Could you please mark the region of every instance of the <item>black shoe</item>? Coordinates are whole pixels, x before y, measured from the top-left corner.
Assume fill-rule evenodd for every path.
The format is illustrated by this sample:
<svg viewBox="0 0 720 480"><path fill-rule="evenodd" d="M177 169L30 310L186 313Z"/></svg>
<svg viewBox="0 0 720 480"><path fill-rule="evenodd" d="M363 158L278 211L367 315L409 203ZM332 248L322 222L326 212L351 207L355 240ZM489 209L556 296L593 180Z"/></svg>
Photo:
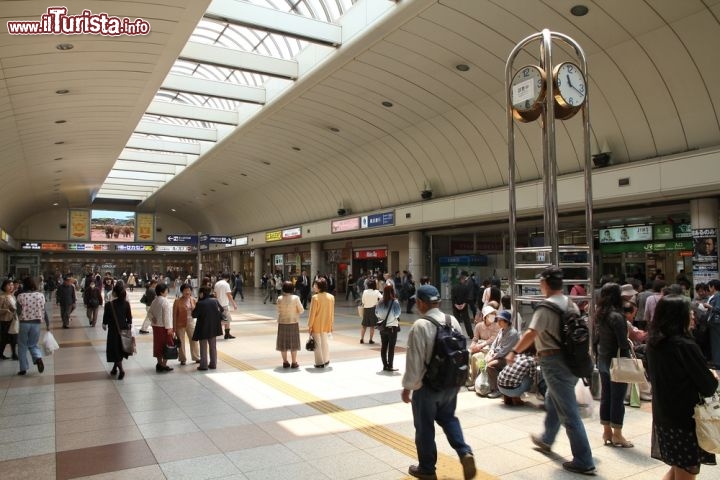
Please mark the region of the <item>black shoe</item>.
<svg viewBox="0 0 720 480"><path fill-rule="evenodd" d="M114 366L111 371L111 375L116 375L118 371L118 370L117 366Z"/></svg>
<svg viewBox="0 0 720 480"><path fill-rule="evenodd" d="M563 463L562 465L565 470L575 473L586 475L595 475L596 467L581 467L576 465L572 462L568 461Z"/></svg>
<svg viewBox="0 0 720 480"><path fill-rule="evenodd" d="M212 364L208 365L209 370L210 369L214 369L213 370L217 368L216 366L217 365Z"/></svg>
<svg viewBox="0 0 720 480"><path fill-rule="evenodd" d="M285 361L284 363L283 361L282 367L285 369L290 368L290 363Z"/></svg>
<svg viewBox="0 0 720 480"><path fill-rule="evenodd" d="M408 474L413 477L422 479L427 480L437 480L437 475L434 473L425 473L420 471L419 466L415 465L411 465L408 470Z"/></svg>
<svg viewBox="0 0 720 480"><path fill-rule="evenodd" d="M326 362L325 361L324 366L328 366L330 364L329 360L328 362Z"/></svg>
<svg viewBox="0 0 720 480"><path fill-rule="evenodd" d="M371 338L368 343L371 344L375 344L375 343Z"/></svg>
<svg viewBox="0 0 720 480"><path fill-rule="evenodd" d="M20 370L22 371L19 371L17 375L21 375L20 376L26 375L26 371L24 370Z"/></svg>
<svg viewBox="0 0 720 480"><path fill-rule="evenodd" d="M65 329L69 329L69 326L65 325L63 325L62 328Z"/></svg>
<svg viewBox="0 0 720 480"><path fill-rule="evenodd" d="M172 367L167 366L163 366L162 369L163 371L168 372L174 370L174 368Z"/></svg>
<svg viewBox="0 0 720 480"><path fill-rule="evenodd" d="M18 354L12 354L12 360L17 360L19 359L17 355Z"/></svg>
<svg viewBox="0 0 720 480"><path fill-rule="evenodd" d="M139 330L139 333L142 334L149 334L150 332L151 331L143 330Z"/></svg>
<svg viewBox="0 0 720 480"><path fill-rule="evenodd" d="M314 367L317 368L323 368L326 366L323 364L315 364Z"/></svg>
<svg viewBox="0 0 720 480"><path fill-rule="evenodd" d="M122 372L121 370L117 378L119 380L123 380L123 379L125 375L125 371L123 370Z"/></svg>
<svg viewBox="0 0 720 480"><path fill-rule="evenodd" d="M156 372L160 372L164 370L163 369L162 365L158 364L156 364Z"/></svg>
<svg viewBox="0 0 720 480"><path fill-rule="evenodd" d="M205 371L208 370L208 367L199 367L201 366L197 367L197 370L201 371Z"/></svg>
<svg viewBox="0 0 720 480"><path fill-rule="evenodd" d="M44 363L42 359L43 358L38 358L35 363L36 363L39 373L43 373L44 371Z"/></svg>
<svg viewBox="0 0 720 480"><path fill-rule="evenodd" d="M391 366L389 367L387 367L387 371L391 372L395 372L399 370L395 368L394 368Z"/></svg>
<svg viewBox="0 0 720 480"><path fill-rule="evenodd" d="M476 467L474 457L472 453L468 452L462 456L460 460L463 470L464 479L467 480L473 479L476 475Z"/></svg>

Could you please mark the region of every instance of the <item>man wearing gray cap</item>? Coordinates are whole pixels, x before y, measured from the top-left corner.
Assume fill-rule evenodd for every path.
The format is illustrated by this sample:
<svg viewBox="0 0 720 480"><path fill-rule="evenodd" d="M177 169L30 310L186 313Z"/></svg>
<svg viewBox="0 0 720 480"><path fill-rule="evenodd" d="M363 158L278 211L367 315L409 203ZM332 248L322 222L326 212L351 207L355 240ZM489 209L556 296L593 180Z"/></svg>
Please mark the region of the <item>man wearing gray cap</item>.
<svg viewBox="0 0 720 480"><path fill-rule="evenodd" d="M427 365L430 361L433 351L437 329L432 322L422 317L429 317L441 324L445 324L447 320L445 314L439 310L440 296L438 291L434 286L427 284L417 288L415 297L417 310L421 317L417 319L409 331L407 343L406 369L402 381L403 389L401 397L406 404L412 402L412 409L416 433L415 440L419 464L410 466L408 472L412 477L431 480L438 479L434 469L437 461L437 449L435 441L435 421L441 426L450 444L456 451L462 464L464 479L473 479L477 473L471 447L465 443L461 426L458 419L455 415L458 387L452 387L436 391L423 383ZM448 316L452 326L456 331L460 332L460 325L454 317Z"/></svg>

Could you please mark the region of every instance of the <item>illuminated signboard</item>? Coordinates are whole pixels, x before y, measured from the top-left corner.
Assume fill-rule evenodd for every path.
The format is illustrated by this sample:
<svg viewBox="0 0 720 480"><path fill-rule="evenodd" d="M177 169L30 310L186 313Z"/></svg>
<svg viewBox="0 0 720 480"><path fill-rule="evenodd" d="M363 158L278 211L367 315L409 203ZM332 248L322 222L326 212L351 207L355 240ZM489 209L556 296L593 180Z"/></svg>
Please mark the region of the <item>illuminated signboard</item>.
<svg viewBox="0 0 720 480"><path fill-rule="evenodd" d="M192 252L192 246L186 245L155 245L155 252L181 252L185 253L188 252Z"/></svg>
<svg viewBox="0 0 720 480"><path fill-rule="evenodd" d="M355 259L362 259L383 258L387 258L387 249L370 249L368 250L358 250L354 251L353 255Z"/></svg>
<svg viewBox="0 0 720 480"><path fill-rule="evenodd" d="M232 238L228 236L218 236L208 235L206 240L208 243L219 244L231 244L232 242Z"/></svg>
<svg viewBox="0 0 720 480"><path fill-rule="evenodd" d="M282 233L279 229L275 231L267 232L265 234L265 241L268 242L272 242L282 240Z"/></svg>
<svg viewBox="0 0 720 480"><path fill-rule="evenodd" d="M233 240L233 244L236 246L243 246L248 245L248 237L246 236L244 237L238 237Z"/></svg>
<svg viewBox="0 0 720 480"><path fill-rule="evenodd" d="M627 227L603 229L599 230L599 239L601 244L638 241L651 241L653 231L652 226L637 226L633 227Z"/></svg>
<svg viewBox="0 0 720 480"><path fill-rule="evenodd" d="M42 243L41 246L41 250L54 251L64 251L66 247L67 246L63 243Z"/></svg>
<svg viewBox="0 0 720 480"><path fill-rule="evenodd" d="M351 231L360 229L360 217L354 217L340 220L336 220L331 222L331 233L337 233Z"/></svg>
<svg viewBox="0 0 720 480"><path fill-rule="evenodd" d="M41 244L37 242L22 242L21 245L21 249L26 250L40 250L41 248Z"/></svg>
<svg viewBox="0 0 720 480"><path fill-rule="evenodd" d="M367 228L371 228L389 226L394 226L394 212L390 211L392 212L387 212L365 216L361 217L361 223L360 228L364 229Z"/></svg>
<svg viewBox="0 0 720 480"><path fill-rule="evenodd" d="M302 228L300 227L293 227L295 228L286 229L282 231L282 239L285 240L299 238L303 237L302 236Z"/></svg>
<svg viewBox="0 0 720 480"><path fill-rule="evenodd" d="M109 251L109 245L105 244L81 243L68 243L66 248L70 251Z"/></svg>
<svg viewBox="0 0 720 480"><path fill-rule="evenodd" d="M117 251L143 251L150 252L154 250L154 245L134 244L119 244L115 246Z"/></svg>

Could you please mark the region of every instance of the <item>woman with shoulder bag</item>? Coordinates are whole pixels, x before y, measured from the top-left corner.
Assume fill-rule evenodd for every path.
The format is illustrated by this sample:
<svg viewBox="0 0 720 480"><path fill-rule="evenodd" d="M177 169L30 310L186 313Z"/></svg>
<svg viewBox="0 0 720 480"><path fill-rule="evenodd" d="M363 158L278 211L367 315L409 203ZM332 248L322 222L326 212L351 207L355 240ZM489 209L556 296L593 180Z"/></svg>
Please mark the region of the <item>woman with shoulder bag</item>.
<svg viewBox="0 0 720 480"><path fill-rule="evenodd" d="M361 301L361 305L363 309L363 313L361 325L361 336L360 343L365 344L364 340L366 329L370 329L368 344L375 344L373 338L377 321L375 312L377 303L383 298L383 294L377 290L377 283L375 279L370 279L367 283L367 288L363 290Z"/></svg>
<svg viewBox="0 0 720 480"><path fill-rule="evenodd" d="M688 299L680 295L666 295L658 303L653 318L649 325L647 349L648 370L653 393L652 402L652 418L651 456L672 466L662 479L694 479L699 472L701 464L716 465L715 455L704 450L699 446L695 429L694 408L702 397L711 397L718 387L718 380L715 374L708 369L706 361L689 331L692 318L692 313Z"/></svg>
<svg viewBox="0 0 720 480"><path fill-rule="evenodd" d="M156 297L151 304L149 312L151 317L151 322L153 334L153 356L157 358L156 370L157 374L174 370L168 366L164 351L165 345L174 346L173 314L172 310L172 306L167 299L168 291L168 286L164 283L158 283L155 289Z"/></svg>
<svg viewBox="0 0 720 480"><path fill-rule="evenodd" d="M9 333L12 322L17 319L17 303L14 294L14 284L12 280L4 279L0 288L0 359L3 360L10 358L4 355L5 347L9 344L11 348L12 360L18 360L16 349L17 339L17 334L13 334Z"/></svg>
<svg viewBox="0 0 720 480"><path fill-rule="evenodd" d="M127 359L130 355L124 351L120 334L120 330L129 330L132 326L132 316L130 304L126 299L126 292L122 283L116 283L112 292L115 298L105 304L103 318L103 330L108 330L106 346L106 359L108 363L112 362L113 366L111 371L111 375L118 375L117 380L123 380L125 373L122 364L123 359ZM99 288L95 290L100 294Z"/></svg>
<svg viewBox="0 0 720 480"><path fill-rule="evenodd" d="M46 317L45 306L45 298L44 294L37 291L37 287L35 281L30 277L25 277L22 283L22 291L17 298L17 302L20 307L19 329L18 338L19 371L17 375L26 375L28 367L27 353L30 353L33 363L37 366L39 374L44 371L44 365L42 357L42 351L38 344L40 337L40 332L41 324ZM46 329L49 329L49 323L46 319Z"/></svg>
<svg viewBox="0 0 720 480"><path fill-rule="evenodd" d="M611 282L604 285L601 290L598 304L599 308L596 316L599 328L598 359L598 366L601 382L600 419L604 429L603 436L604 445L625 448L632 448L634 444L624 438L622 431L625 409L623 402L627 391L628 384L611 381L610 372L611 359L618 355L618 349L620 357L630 357L627 324L622 311L622 304L621 289L619 285Z"/></svg>
<svg viewBox="0 0 720 480"><path fill-rule="evenodd" d="M187 359L185 344L185 340L187 337L191 358L196 363L200 363L199 347L198 342L193 340L195 325L195 320L192 314L196 304L196 300L192 296L192 288L189 284L183 283L177 288L179 296L173 303L173 327L176 335L179 341L178 349L180 364L185 366Z"/></svg>
<svg viewBox="0 0 720 480"><path fill-rule="evenodd" d="M398 370L393 367L394 353L398 333L400 329L399 320L402 310L399 302L395 297L393 284L388 284L384 287L382 300L376 305L375 310L376 317L381 339L381 358L383 365L383 371L393 372Z"/></svg>

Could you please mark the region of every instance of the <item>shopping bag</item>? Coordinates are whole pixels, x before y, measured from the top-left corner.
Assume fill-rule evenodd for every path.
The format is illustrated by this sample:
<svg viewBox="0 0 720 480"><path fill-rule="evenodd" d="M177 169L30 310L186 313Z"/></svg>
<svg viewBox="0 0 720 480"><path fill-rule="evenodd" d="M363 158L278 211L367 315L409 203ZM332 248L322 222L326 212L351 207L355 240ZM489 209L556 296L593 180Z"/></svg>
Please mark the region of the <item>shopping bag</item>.
<svg viewBox="0 0 720 480"><path fill-rule="evenodd" d="M42 341L42 346L44 355L49 356L53 354L55 350L59 349L59 346L53 335L50 331L46 331Z"/></svg>
<svg viewBox="0 0 720 480"><path fill-rule="evenodd" d="M580 413L581 418L590 418L593 416L594 408L594 400L589 386L584 383L583 379L579 379L575 387L575 393Z"/></svg>
<svg viewBox="0 0 720 480"><path fill-rule="evenodd" d="M702 399L700 403L696 405L694 414L696 434L699 446L704 450L711 453L720 454L720 398L717 393L709 399Z"/></svg>

